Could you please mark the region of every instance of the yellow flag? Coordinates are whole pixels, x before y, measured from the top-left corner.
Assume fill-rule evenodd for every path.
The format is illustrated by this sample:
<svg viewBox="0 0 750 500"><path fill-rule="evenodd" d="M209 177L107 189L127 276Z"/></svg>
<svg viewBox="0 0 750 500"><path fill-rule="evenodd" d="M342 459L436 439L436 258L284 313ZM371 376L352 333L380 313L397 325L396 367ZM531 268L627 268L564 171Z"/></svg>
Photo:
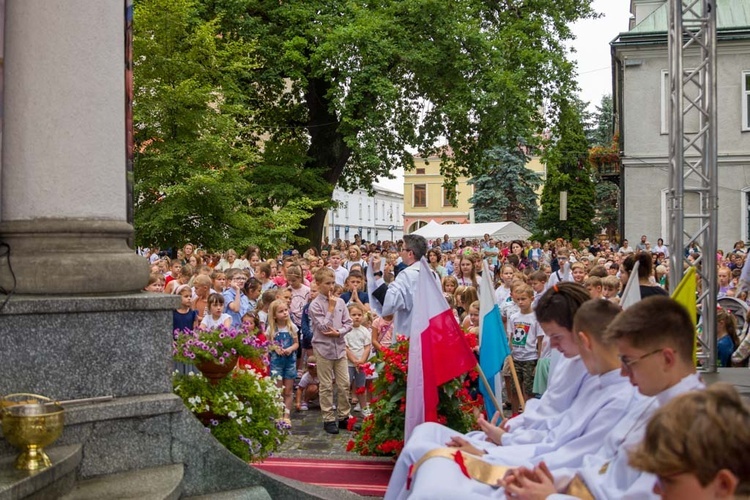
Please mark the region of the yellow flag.
<svg viewBox="0 0 750 500"><path fill-rule="evenodd" d="M697 311L696 288L696 268L691 266L684 275L682 279L673 292L671 296L673 299L685 307L689 314L694 325L697 325ZM693 343L693 361L697 365L697 342Z"/></svg>

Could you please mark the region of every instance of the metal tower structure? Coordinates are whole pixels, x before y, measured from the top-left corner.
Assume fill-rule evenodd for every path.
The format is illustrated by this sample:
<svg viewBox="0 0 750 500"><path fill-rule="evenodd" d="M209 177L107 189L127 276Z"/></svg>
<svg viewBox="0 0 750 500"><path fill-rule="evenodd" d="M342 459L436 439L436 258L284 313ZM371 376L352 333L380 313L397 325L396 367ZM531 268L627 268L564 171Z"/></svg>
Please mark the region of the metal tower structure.
<svg viewBox="0 0 750 500"><path fill-rule="evenodd" d="M669 190L667 195L670 221L670 283L673 290L683 277L686 264L695 266L699 278L697 299L700 318L703 369L709 372L716 372L716 329L717 275L716 264L718 207L717 128L716 97L717 93L716 72L716 15L715 0L669 0L670 19L668 33L670 100L669 152ZM699 245L699 257L692 262L687 258L688 250L694 244Z"/></svg>

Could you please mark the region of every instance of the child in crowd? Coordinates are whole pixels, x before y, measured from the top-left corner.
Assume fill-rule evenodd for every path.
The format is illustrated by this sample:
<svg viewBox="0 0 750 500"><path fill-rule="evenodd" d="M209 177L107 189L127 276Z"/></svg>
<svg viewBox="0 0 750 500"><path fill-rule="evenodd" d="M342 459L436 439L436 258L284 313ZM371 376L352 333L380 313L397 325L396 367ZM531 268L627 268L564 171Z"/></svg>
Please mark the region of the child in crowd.
<svg viewBox="0 0 750 500"><path fill-rule="evenodd" d="M592 299L599 299L603 297L602 293L603 289L602 280L599 276L590 276L585 279L583 283L590 295Z"/></svg>
<svg viewBox="0 0 750 500"><path fill-rule="evenodd" d="M458 322L461 323L466 312L465 306L462 301L462 297L464 292L466 288L465 286L459 285L454 292L455 310L458 317Z"/></svg>
<svg viewBox="0 0 750 500"><path fill-rule="evenodd" d="M170 280L166 280L166 283L164 293L170 294L174 294L179 286L188 284L193 274L193 270L191 266L187 264L181 265L179 273L174 279Z"/></svg>
<svg viewBox="0 0 750 500"><path fill-rule="evenodd" d="M211 291L211 287L212 283L210 278L205 275L197 275L193 281L193 296L191 308L197 311L198 315L198 322L200 323L207 314L208 306L207 300Z"/></svg>
<svg viewBox="0 0 750 500"><path fill-rule="evenodd" d="M442 279L442 289L445 294L450 294L451 296L455 293L457 286L458 288L458 283L455 276L447 276Z"/></svg>
<svg viewBox="0 0 750 500"><path fill-rule="evenodd" d="M376 317L372 323L372 343L374 350L381 351L385 347L387 348L391 346L394 340L393 335L393 318L387 319L380 317Z"/></svg>
<svg viewBox="0 0 750 500"><path fill-rule="evenodd" d="M263 376L266 377L270 376L270 362L268 357L252 360L240 357L237 364L243 369L252 369ZM256 311L249 311L242 317L242 326L245 331L249 332L257 337L259 341L264 342L268 339L260 328Z"/></svg>
<svg viewBox="0 0 750 500"><path fill-rule="evenodd" d="M357 407L353 411L361 411L363 416L367 417L370 413L369 407L367 402L366 387L366 375L363 369L363 365L367 363L370 355L372 334L367 328L362 325L365 312L363 307L358 304L351 304L347 307L352 321L352 330L345 335L346 351L348 362L349 379L352 381L358 401Z"/></svg>
<svg viewBox="0 0 750 500"><path fill-rule="evenodd" d="M204 330L211 330L223 326L227 328L230 328L232 324L232 320L229 314L223 313L225 300L221 294L213 293L207 299L208 314L203 317L199 327Z"/></svg>
<svg viewBox="0 0 750 500"><path fill-rule="evenodd" d="M314 277L319 290L317 297L311 301L309 311L313 333L312 345L317 364L320 383L320 400L325 432L338 435L340 429L346 429L350 415L348 364L346 354L346 345L344 337L352 328L352 321L344 302L333 294L335 279L334 271L329 268L320 268ZM333 406L333 391L334 373L338 394L336 407Z"/></svg>
<svg viewBox="0 0 750 500"><path fill-rule="evenodd" d="M355 303L363 307L365 311L370 311L369 300L369 295L361 290L364 279L361 271L355 269L350 271L345 283L344 289L346 290L341 295L342 300L348 305Z"/></svg>
<svg viewBox="0 0 750 500"><path fill-rule="evenodd" d="M620 286L620 282L618 278L614 275L610 275L602 279L602 298L608 300L617 304L619 304L619 299L617 295L619 292Z"/></svg>
<svg viewBox="0 0 750 500"><path fill-rule="evenodd" d="M516 288L527 285L521 280L514 280L511 286L511 293L508 297L500 306L500 310L503 321L506 322L513 314L519 310L517 303L515 299L515 292Z"/></svg>
<svg viewBox="0 0 750 500"><path fill-rule="evenodd" d="M277 289L272 289L274 290L269 290L263 293L260 304L260 308L258 311L259 327L265 332L268 321L268 310L271 303L276 300L277 294Z"/></svg>
<svg viewBox="0 0 750 500"><path fill-rule="evenodd" d="M226 285L226 273L223 271L219 271L215 270L211 275L212 285L212 291L215 293L223 293Z"/></svg>
<svg viewBox="0 0 750 500"><path fill-rule="evenodd" d="M261 284L261 292L263 292L277 288L277 286L272 279L272 267L267 261L259 265L259 271L257 277Z"/></svg>
<svg viewBox="0 0 750 500"><path fill-rule="evenodd" d="M463 329L468 331L469 333L478 334L479 324L480 304L479 300L475 300L469 305L468 313L464 319L461 325Z"/></svg>
<svg viewBox="0 0 750 500"><path fill-rule="evenodd" d="M288 287L286 289L290 296L290 316L292 321L300 332L302 325L302 320L303 310L308 303L310 294L310 289L308 285L303 284L303 275L301 267L294 265L290 265L285 272ZM297 369L299 378L303 375L304 353L301 343L297 353Z"/></svg>
<svg viewBox="0 0 750 500"><path fill-rule="evenodd" d="M739 345L739 338L737 334L737 321L733 313L723 308L718 308L716 317L717 323L717 329L716 333L717 341L717 359L720 367L732 367L731 362L732 354Z"/></svg>
<svg viewBox="0 0 750 500"><path fill-rule="evenodd" d="M340 298L343 294L345 289L342 285L335 284L332 289L334 297Z"/></svg>
<svg viewBox="0 0 750 500"><path fill-rule="evenodd" d="M178 259L176 259L170 263L170 270L166 273L165 280L165 286L169 284L172 280L175 280L179 278L182 268L182 262ZM169 291L165 293L172 293Z"/></svg>
<svg viewBox="0 0 750 500"><path fill-rule="evenodd" d="M342 261L341 253L337 250L332 250L329 255L328 261L330 268L334 271L335 279L336 284L343 287L345 283L348 276L349 272L346 268L341 265Z"/></svg>
<svg viewBox="0 0 750 500"><path fill-rule="evenodd" d="M465 254L460 260L460 264L458 269L454 274L459 285L466 286L471 286L475 288L479 288L479 282L473 258Z"/></svg>
<svg viewBox="0 0 750 500"><path fill-rule="evenodd" d="M296 326L291 322L288 303L281 299L277 299L269 306L267 336L271 346L270 360L271 376L277 379L277 385L283 389L283 396L285 408L283 420L291 425L290 415L292 406L292 394L294 381L297 375L296 364L296 354L299 344Z"/></svg>
<svg viewBox="0 0 750 500"><path fill-rule="evenodd" d="M163 293L165 285L165 280L162 274L156 273L150 273L149 280L147 285L144 289L144 291L159 293Z"/></svg>
<svg viewBox="0 0 750 500"><path fill-rule="evenodd" d="M258 305L258 301L261 294L261 284L258 279L253 277L248 279L245 286L245 293L248 299L250 306L249 310L253 311L257 309Z"/></svg>
<svg viewBox="0 0 750 500"><path fill-rule="evenodd" d="M175 294L181 296L181 303L179 307L173 311L173 330L192 330L198 325L197 318L197 312L191 309L192 296L192 292L189 286L185 284L186 285L181 285L175 290Z"/></svg>
<svg viewBox="0 0 750 500"><path fill-rule="evenodd" d="M572 280L575 282L583 285L586 277L586 270L584 264L580 262L576 262L570 265Z"/></svg>
<svg viewBox="0 0 750 500"><path fill-rule="evenodd" d="M303 307L300 331L300 341L306 360L313 356L313 348L312 343L313 333L309 310L310 303L318 296L318 284L313 280L310 285L310 292L307 304Z"/></svg>
<svg viewBox="0 0 750 500"><path fill-rule="evenodd" d="M478 291L476 288L469 286L463 288L461 295L461 303L465 309L461 322L461 325L465 321L469 314L469 308L472 303L478 300Z"/></svg>
<svg viewBox="0 0 750 500"><path fill-rule="evenodd" d="M514 299L519 311L510 315L507 324L507 331L511 341L511 353L515 366L521 388L527 401L533 397L534 372L541 353L543 332L537 321L536 316L531 306L533 299L533 291L531 287L525 284L519 284L513 288ZM514 414L518 413L520 401L515 393L515 386L511 384L510 372L506 374L505 385L510 388L512 410Z"/></svg>
<svg viewBox="0 0 750 500"><path fill-rule="evenodd" d="M227 278L229 282L229 286L224 290L223 295L225 299L225 311L232 319L232 326L236 328L240 327L242 323L242 318L249 310L249 302L247 297L243 292L244 285L247 279L241 269L231 268L227 272Z"/></svg>
<svg viewBox="0 0 750 500"><path fill-rule="evenodd" d="M532 304L532 309L535 309L536 304L541 296L545 290L548 277L546 273L540 270L539 271L535 271L529 275L529 284L534 292L534 298Z"/></svg>
<svg viewBox="0 0 750 500"><path fill-rule="evenodd" d="M718 383L702 391L694 391L678 396L656 411L647 426L644 439L629 455L630 465L636 469L655 475L657 479L653 491L664 499L679 498L747 498L750 494L750 407L730 384Z"/></svg>
<svg viewBox="0 0 750 500"><path fill-rule="evenodd" d="M495 291L495 297L496 303L501 307L510 298L511 290L515 269L509 265L502 265L499 273L501 282Z"/></svg>
<svg viewBox="0 0 750 500"><path fill-rule="evenodd" d="M315 356L309 356L307 359L307 369L301 378L296 390L296 407L297 411L307 411L311 403L318 399L319 387L319 382L317 374L317 364Z"/></svg>

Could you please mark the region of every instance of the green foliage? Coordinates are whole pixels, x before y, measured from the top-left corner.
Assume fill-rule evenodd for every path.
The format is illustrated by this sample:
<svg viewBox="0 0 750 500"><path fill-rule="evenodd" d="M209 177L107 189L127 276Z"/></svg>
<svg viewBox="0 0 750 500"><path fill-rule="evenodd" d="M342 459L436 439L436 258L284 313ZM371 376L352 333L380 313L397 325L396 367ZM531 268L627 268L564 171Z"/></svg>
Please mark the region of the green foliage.
<svg viewBox="0 0 750 500"><path fill-rule="evenodd" d="M620 191L617 185L611 182L599 179L595 186L596 198L596 216L594 222L596 226L603 229L603 231L611 237L614 237L618 231Z"/></svg>
<svg viewBox="0 0 750 500"><path fill-rule="evenodd" d="M614 134L614 115L612 95L603 95L600 104L596 107L596 111L591 118L593 122L590 127L587 127L586 133L590 146L600 146L604 147L609 146L612 142L612 138Z"/></svg>
<svg viewBox="0 0 750 500"><path fill-rule="evenodd" d="M468 182L476 187L470 201L473 205L476 223L508 221L515 222L533 232L538 214L537 195L535 191L541 186L542 182L538 174L525 167L529 159L522 149L517 147L511 150L501 147L495 147L485 152L485 160L481 172Z"/></svg>
<svg viewBox="0 0 750 500"><path fill-rule="evenodd" d="M574 102L567 102L560 108L560 117L555 127L554 139L544 152L541 161L547 165L547 176L541 198L541 211L537 225L541 237L549 237L584 238L592 236L594 232L593 222L595 214L595 191L588 159L588 146L578 105ZM567 191L567 221L559 221L560 191Z"/></svg>
<svg viewBox="0 0 750 500"><path fill-rule="evenodd" d="M337 183L345 188L368 187L378 176L389 176L398 167L413 167L413 159L408 147L416 147L421 154L442 153L447 161L448 149L436 150L436 144L446 138L456 158L443 164L448 185L481 163L482 152L494 145L514 146L517 135L533 137L544 128L538 109L551 102L554 108L566 94L574 66L566 59L566 42L571 38L570 23L593 16L589 0L539 0L532 2L486 2L482 0L388 0L369 2L307 0L302 2L243 0L203 0L199 12L204 20L218 20L223 41L255 40L249 61L257 61L257 67L245 68L234 82L241 91L226 97L228 103L236 103L253 112L250 136L265 143L260 165L285 167L284 186L280 189L272 172L253 169L249 177L261 193L274 192L275 199L285 202L303 193L313 201L330 205L332 189ZM315 244L320 240L323 221L321 204L304 232Z"/></svg>
<svg viewBox="0 0 750 500"><path fill-rule="evenodd" d="M262 155L251 131L254 109L245 105L242 96L250 76L259 66L255 43L247 39L223 37L220 18L201 19L198 0L137 0L134 11L134 117L136 154L134 163L136 240L141 245L175 246L187 241L210 248L243 247L253 242L266 251L278 251L279 246L304 242L289 235L300 228L312 209L320 204L303 195L277 200L260 199L266 203L255 202L255 174Z"/></svg>
<svg viewBox="0 0 750 500"><path fill-rule="evenodd" d="M289 426L280 419L283 409L280 390L270 378L261 376L255 371L235 370L232 374L222 380L216 385L211 385L207 379L199 374L180 375L176 374L173 379L174 391L183 401L188 408L199 417L214 436L230 451L245 461L262 461L280 446L289 434Z"/></svg>

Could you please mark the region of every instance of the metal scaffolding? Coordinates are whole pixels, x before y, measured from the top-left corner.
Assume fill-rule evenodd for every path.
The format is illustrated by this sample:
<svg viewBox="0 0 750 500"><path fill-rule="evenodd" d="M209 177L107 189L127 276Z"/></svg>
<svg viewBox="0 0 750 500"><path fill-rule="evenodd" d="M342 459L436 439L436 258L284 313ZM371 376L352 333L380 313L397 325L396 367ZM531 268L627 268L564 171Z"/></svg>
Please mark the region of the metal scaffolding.
<svg viewBox="0 0 750 500"><path fill-rule="evenodd" d="M670 100L669 155L669 190L667 196L670 221L670 283L673 290L682 278L687 265L695 266L699 278L697 299L700 318L703 370L710 372L716 371L717 240L718 198L716 84L716 21L715 0L669 0L670 15L668 32ZM688 258L690 247L698 245L699 255L693 262Z"/></svg>

